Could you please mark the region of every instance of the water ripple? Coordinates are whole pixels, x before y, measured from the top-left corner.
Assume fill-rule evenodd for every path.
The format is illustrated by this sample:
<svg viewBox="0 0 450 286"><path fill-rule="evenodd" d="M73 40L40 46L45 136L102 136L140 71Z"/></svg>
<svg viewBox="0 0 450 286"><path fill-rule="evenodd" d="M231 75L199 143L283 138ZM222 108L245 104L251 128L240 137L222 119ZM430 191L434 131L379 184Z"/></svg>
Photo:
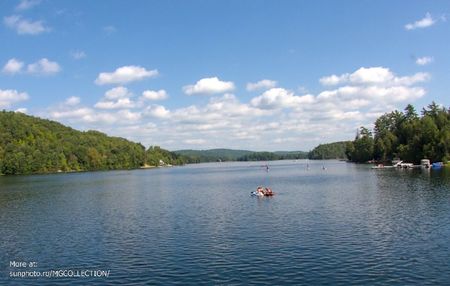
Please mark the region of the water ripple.
<svg viewBox="0 0 450 286"><path fill-rule="evenodd" d="M203 164L178 168L19 177L0 177L0 222L2 238L0 242L0 284L23 285L38 285L50 282L45 279L9 279L9 260L38 261L40 270L72 268L112 270L109 278L68 278L51 280L52 285L316 285L427 285L446 284L450 279L450 226L450 175L447 170L423 173L419 171L380 170L375 172L367 167L326 160L327 171L321 169L323 162L310 162L310 170L306 172L305 161L273 163L268 174L252 163ZM270 185L277 195L272 198L255 198L248 195L258 185Z"/></svg>

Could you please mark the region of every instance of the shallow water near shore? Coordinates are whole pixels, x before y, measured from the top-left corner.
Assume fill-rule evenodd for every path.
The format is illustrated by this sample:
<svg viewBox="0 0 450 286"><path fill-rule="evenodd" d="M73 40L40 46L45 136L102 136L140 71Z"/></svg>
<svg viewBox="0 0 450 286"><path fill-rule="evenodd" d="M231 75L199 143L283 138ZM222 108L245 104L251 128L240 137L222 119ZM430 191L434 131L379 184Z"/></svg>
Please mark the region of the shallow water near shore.
<svg viewBox="0 0 450 286"><path fill-rule="evenodd" d="M269 172L264 168L265 162L240 162L199 164L180 167L124 171L0 177L0 284L27 285L41 285L45 282L54 285L156 285L209 285L214 284L237 285L259 284L274 285L328 284L333 285L389 285L410 284L426 285L447 284L450 278L450 170L373 170L368 166L335 161L312 161L298 160L269 162ZM110 277L10 278L10 273L22 269L9 266L11 261L37 262L36 270L110 270ZM276 193L274 197L250 197L258 185L269 186Z"/></svg>

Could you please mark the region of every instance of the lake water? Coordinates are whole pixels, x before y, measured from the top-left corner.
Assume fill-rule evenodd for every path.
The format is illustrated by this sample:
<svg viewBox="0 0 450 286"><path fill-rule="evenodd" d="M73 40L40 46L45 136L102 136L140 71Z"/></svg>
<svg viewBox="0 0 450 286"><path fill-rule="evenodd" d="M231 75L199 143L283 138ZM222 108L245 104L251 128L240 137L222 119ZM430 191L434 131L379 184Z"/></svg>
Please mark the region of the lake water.
<svg viewBox="0 0 450 286"><path fill-rule="evenodd" d="M306 161L271 161L269 172L256 162L202 164L160 169L6 177L0 177L0 284L25 285L112 285L247 285L251 284L272 285L425 285L448 284L450 280L450 173L448 169L438 171L404 170L371 170L369 166L335 161L309 161L310 170L306 170ZM9 278L11 271L26 271L72 270L110 270L109 277L23 278ZM259 185L271 186L276 195L271 198L250 197L250 193ZM33 268L10 267L10 261L37 262Z"/></svg>

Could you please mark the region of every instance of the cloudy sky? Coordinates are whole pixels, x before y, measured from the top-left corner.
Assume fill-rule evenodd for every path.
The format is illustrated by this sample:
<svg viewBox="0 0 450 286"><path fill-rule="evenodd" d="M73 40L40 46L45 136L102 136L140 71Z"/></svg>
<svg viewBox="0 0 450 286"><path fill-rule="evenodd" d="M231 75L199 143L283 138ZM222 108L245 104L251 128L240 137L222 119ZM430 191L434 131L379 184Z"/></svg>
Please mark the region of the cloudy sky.
<svg viewBox="0 0 450 286"><path fill-rule="evenodd" d="M352 139L358 126L364 125L370 127L375 118L394 109L402 109L410 102L419 110L432 101L449 107L450 73L450 1L243 1L239 0L215 1L98 1L2 0L0 4L0 109L13 110L55 120L81 130L94 129L149 145L159 145L170 150L182 149L233 148L257 150L308 150L321 143Z"/></svg>

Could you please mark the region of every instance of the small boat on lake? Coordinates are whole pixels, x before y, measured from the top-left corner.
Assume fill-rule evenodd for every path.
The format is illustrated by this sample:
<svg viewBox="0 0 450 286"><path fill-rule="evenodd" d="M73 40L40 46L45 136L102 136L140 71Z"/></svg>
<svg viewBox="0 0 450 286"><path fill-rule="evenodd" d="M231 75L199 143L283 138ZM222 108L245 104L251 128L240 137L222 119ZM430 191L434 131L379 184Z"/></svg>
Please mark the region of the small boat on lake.
<svg viewBox="0 0 450 286"><path fill-rule="evenodd" d="M433 168L431 169L440 169L444 166L443 162L434 162L436 163L432 163L431 167Z"/></svg>
<svg viewBox="0 0 450 286"><path fill-rule="evenodd" d="M271 189L267 187L264 188L260 186L256 189L256 191L251 192L251 195L254 196L264 197L265 196L273 196L274 194L274 193Z"/></svg>

